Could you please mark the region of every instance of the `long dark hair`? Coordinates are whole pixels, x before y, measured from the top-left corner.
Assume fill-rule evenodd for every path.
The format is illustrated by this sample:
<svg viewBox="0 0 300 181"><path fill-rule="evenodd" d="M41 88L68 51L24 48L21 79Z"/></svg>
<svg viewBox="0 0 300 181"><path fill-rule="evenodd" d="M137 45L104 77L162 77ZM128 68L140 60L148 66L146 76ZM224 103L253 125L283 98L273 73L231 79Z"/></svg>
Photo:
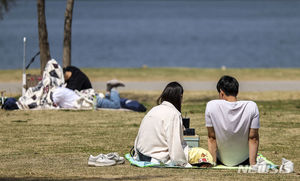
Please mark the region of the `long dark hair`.
<svg viewBox="0 0 300 181"><path fill-rule="evenodd" d="M181 112L181 108L182 96L184 91L182 86L177 82L170 82L165 88L162 93L158 98L157 100L157 104L161 104L163 101L167 101L173 104L179 112Z"/></svg>

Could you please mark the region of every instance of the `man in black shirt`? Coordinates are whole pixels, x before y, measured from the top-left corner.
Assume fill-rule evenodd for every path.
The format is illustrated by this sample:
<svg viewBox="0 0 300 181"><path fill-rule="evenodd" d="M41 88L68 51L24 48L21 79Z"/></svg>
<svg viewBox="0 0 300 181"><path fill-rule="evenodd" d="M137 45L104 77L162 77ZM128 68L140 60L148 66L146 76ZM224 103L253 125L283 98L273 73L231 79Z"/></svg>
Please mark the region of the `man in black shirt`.
<svg viewBox="0 0 300 181"><path fill-rule="evenodd" d="M66 88L68 88L72 90L76 90L80 91L86 89L92 88L92 87L91 83L89 79L81 70L74 66L68 66L64 68L63 69L65 81L67 84Z"/></svg>

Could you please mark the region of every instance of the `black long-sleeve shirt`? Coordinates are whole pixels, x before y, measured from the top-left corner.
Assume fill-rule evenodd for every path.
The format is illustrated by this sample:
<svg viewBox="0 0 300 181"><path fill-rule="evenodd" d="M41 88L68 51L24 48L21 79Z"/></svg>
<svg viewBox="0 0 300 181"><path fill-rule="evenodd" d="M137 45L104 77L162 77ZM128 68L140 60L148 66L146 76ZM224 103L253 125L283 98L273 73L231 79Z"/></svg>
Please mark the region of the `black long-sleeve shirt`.
<svg viewBox="0 0 300 181"><path fill-rule="evenodd" d="M68 71L72 72L72 74L70 78L66 81L67 85L66 87L72 90L76 90L80 91L86 89L92 88L92 87L91 83L89 79L81 70L74 66L69 66L65 68L64 71Z"/></svg>

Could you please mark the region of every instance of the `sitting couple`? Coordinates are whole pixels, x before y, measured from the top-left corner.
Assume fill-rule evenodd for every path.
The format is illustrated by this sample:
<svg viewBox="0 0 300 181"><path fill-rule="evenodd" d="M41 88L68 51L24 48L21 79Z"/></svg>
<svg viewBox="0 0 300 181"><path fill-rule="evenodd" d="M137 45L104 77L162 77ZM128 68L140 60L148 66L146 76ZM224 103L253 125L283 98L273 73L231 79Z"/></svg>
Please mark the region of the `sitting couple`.
<svg viewBox="0 0 300 181"><path fill-rule="evenodd" d="M220 100L213 100L207 103L205 114L206 125L208 132L208 150L213 161L208 162L212 167L215 163L229 166L244 165L255 165L259 142L258 128L260 127L259 122L259 114L257 106L253 101L238 101L237 98L239 84L235 78L228 76L223 76L219 81L217 85ZM189 162L194 158L190 158L189 149L183 138L183 126L181 114L181 109L183 94L184 90L180 84L176 82L171 82L165 88L157 101L158 106L151 109L142 120L134 145L135 153L135 158L140 161L146 161L155 162L184 167L189 167L194 163Z"/></svg>

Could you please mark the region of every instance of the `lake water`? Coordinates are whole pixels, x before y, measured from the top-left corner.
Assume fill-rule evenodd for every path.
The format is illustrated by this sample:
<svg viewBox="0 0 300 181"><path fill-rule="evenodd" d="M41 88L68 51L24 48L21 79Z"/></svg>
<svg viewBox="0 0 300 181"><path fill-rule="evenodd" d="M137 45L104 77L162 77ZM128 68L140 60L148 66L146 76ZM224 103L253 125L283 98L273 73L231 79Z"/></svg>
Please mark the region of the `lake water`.
<svg viewBox="0 0 300 181"><path fill-rule="evenodd" d="M108 0L104 1L90 0L75 0L73 15L72 44L72 64L79 67L140 67L144 65L151 67L183 67L218 68L223 65L230 68L283 67L300 67L300 1L294 0L236 0L232 1L210 0L186 0L166 1L154 0L150 1L142 0ZM23 37L27 36L26 53L27 62L38 50L38 38L36 0L17 0L16 3L0 22L0 69L16 69L22 67L23 45ZM66 0L46 0L46 10L48 34L51 56L62 63L62 49L64 16ZM31 67L39 67L38 59Z"/></svg>

